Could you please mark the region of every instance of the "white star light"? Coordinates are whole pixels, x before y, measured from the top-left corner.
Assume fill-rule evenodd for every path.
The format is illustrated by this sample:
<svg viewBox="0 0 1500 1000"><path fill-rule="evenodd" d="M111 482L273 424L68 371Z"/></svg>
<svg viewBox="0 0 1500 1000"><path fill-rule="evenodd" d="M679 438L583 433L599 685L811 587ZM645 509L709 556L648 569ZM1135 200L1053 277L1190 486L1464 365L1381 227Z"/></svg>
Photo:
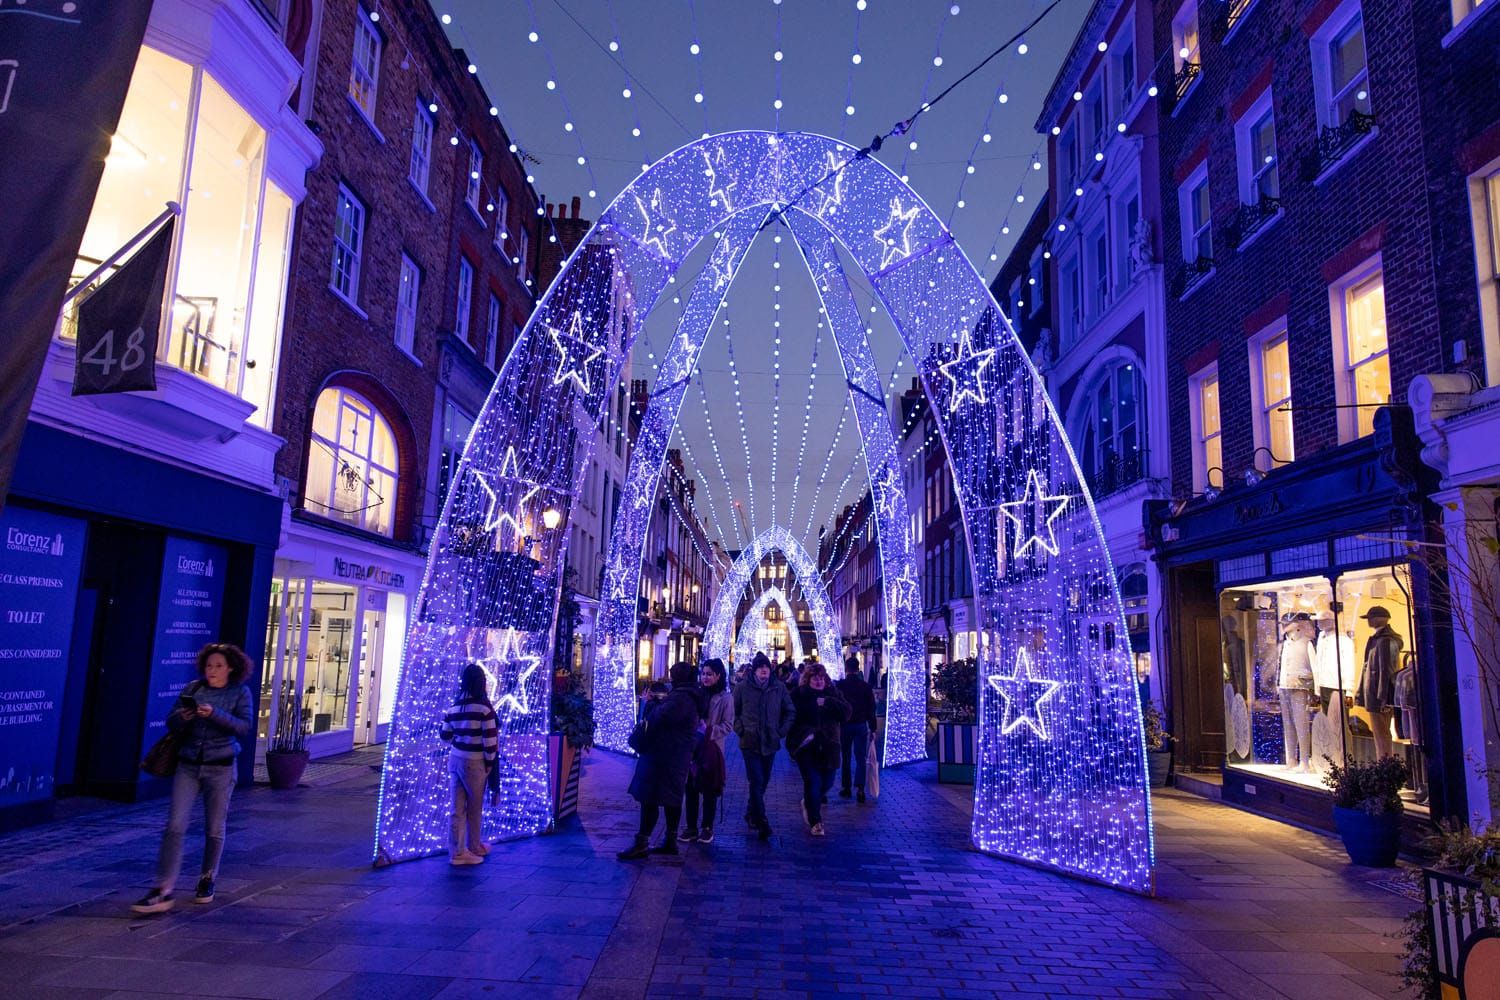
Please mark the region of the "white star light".
<svg viewBox="0 0 1500 1000"><path fill-rule="evenodd" d="M497 473L483 473L471 468L476 480L486 497L486 509L481 529L486 533L491 533L503 526L508 526L514 538L524 535L520 513L539 491L541 487L519 476L515 446L509 446L506 450ZM500 510L500 498L494 483L520 483L529 487L520 498L516 515Z"/></svg>
<svg viewBox="0 0 1500 1000"><path fill-rule="evenodd" d="M719 146L712 157L706 150L702 154L705 164L705 175L708 179L708 194L711 205L716 205L726 215L733 213L734 208L730 192L737 187L737 180L731 179L725 182L723 175L727 167L724 148Z"/></svg>
<svg viewBox="0 0 1500 1000"><path fill-rule="evenodd" d="M918 583L913 574L912 567L908 566L903 569L902 574L891 581L890 590L890 603L893 611L905 607L919 607L919 590Z"/></svg>
<svg viewBox="0 0 1500 1000"><path fill-rule="evenodd" d="M844 193L844 173L842 168L845 161L841 161L833 151L825 154L824 174L829 176L811 192L818 202L815 213L819 218L825 219L837 213L842 204Z"/></svg>
<svg viewBox="0 0 1500 1000"><path fill-rule="evenodd" d="M659 254L666 259L672 256L667 246L667 237L676 230L675 220L666 217L664 207L665 199L659 186L654 191L649 200L649 206L638 194L633 197L644 222L644 232L640 241L643 246L655 245Z"/></svg>
<svg viewBox="0 0 1500 1000"><path fill-rule="evenodd" d="M915 204L903 211L899 198L892 198L889 219L885 225L874 231L874 238L881 244L881 269L883 270L894 262L909 257L912 251L911 240L911 229L920 211L920 206Z"/></svg>
<svg viewBox="0 0 1500 1000"><path fill-rule="evenodd" d="M1071 496L1047 496L1036 469L1028 471L1026 492L1021 500L1002 503L998 505L1003 515L1016 526L1016 543L1012 553L1017 557L1024 557L1033 544L1055 557L1059 552L1059 546L1053 528L1054 523L1063 513L1069 504ZM1034 529L1039 521L1040 529Z"/></svg>
<svg viewBox="0 0 1500 1000"><path fill-rule="evenodd" d="M898 485L895 471L890 464L886 464L875 480L875 502L880 513L888 522L894 515Z"/></svg>
<svg viewBox="0 0 1500 1000"><path fill-rule="evenodd" d="M949 403L949 413L954 413L965 401L972 400L980 405L985 405L984 373L994 359L997 349L991 348L975 351L968 329L964 328L961 332L956 356L951 360L939 365L940 372L950 381L952 394Z"/></svg>
<svg viewBox="0 0 1500 1000"><path fill-rule="evenodd" d="M516 630L506 630L502 637L500 647L493 661L497 673L509 673L518 665L523 666L514 675L514 679L506 678L507 689L497 697L492 697L497 714L504 709L520 715L531 715L527 682L540 665L540 657L521 652L519 648L521 633ZM492 677L495 689L499 688L501 681L499 677Z"/></svg>
<svg viewBox="0 0 1500 1000"><path fill-rule="evenodd" d="M1033 665L1030 651L1023 646L1017 650L1014 667L1009 675L997 673L987 675L987 681L1006 703L1000 733L1007 734L1024 724L1043 740L1050 739L1046 724L1041 712L1042 706L1063 686L1061 681L1033 677Z"/></svg>
<svg viewBox="0 0 1500 1000"><path fill-rule="evenodd" d="M585 396L591 395L587 366L603 354L603 349L594 345L586 335L582 327L582 312L573 312L566 333L549 325L545 326L559 355L558 365L552 380L553 385L562 383L566 379L571 379Z"/></svg>

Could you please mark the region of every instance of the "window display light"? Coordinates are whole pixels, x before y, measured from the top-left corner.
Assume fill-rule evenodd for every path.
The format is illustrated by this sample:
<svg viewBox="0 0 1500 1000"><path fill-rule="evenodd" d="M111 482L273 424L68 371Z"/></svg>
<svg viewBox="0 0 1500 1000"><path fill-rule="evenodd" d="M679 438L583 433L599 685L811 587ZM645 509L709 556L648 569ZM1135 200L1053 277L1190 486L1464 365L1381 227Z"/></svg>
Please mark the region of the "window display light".
<svg viewBox="0 0 1500 1000"><path fill-rule="evenodd" d="M858 414L867 391L886 419L861 423L866 470L876 489L894 456L889 418L861 325L849 321L846 267L858 267L882 302L924 384L952 469L971 559L981 656L978 752L972 836L980 850L1143 892L1152 886L1153 845L1140 707L1115 577L1091 499L1045 387L989 291L938 216L887 167L851 145L808 133L737 132L692 142L654 164L615 200L572 256L519 338L472 433L440 523L407 647L379 804L378 853L391 860L438 852L446 845L449 805L445 755L435 724L466 660L513 661L549 650L573 499L578 495L595 428L635 335L691 251L710 233L722 232L713 258L735 268L769 212L792 229L824 302ZM676 347L692 357L666 360L644 420L632 463L611 547L598 627L602 738L624 734L633 715L633 660L641 548L664 455L690 374L724 296L699 281L685 310ZM548 670L534 670L501 718L501 796L486 811L486 836L502 839L541 830L551 817L546 752ZM496 601L519 580L548 598L542 617L511 626ZM916 575L882 562L897 637ZM559 381L557 348L547 330L576 330L589 352ZM563 514L558 529L526 531L540 537L535 556L519 566L517 528L534 525L547 505ZM737 215L712 205L702 155L724 151L715 182L738 193ZM920 684L920 662L889 646L891 680L899 694ZM815 213L813 191L829 189L828 153L838 161L843 193L836 211ZM949 374L940 366L989 351L989 362ZM492 477L514 447L516 481ZM883 555L906 535L903 526L881 531ZM627 329L619 329L611 303L628 297ZM513 520L486 528L489 510L507 510ZM1039 515L1057 550L1034 538ZM1054 516L1045 503L1066 497L1069 503Z"/></svg>

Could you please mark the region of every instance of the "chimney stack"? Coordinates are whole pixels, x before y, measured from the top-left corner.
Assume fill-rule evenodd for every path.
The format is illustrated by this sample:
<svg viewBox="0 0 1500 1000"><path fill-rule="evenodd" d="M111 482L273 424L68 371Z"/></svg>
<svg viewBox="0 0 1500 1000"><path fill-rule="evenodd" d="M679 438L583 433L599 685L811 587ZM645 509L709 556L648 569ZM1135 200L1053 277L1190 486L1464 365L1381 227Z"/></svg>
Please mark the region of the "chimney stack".
<svg viewBox="0 0 1500 1000"><path fill-rule="evenodd" d="M581 197L575 195L571 200L572 212L572 216L575 220L581 217Z"/></svg>

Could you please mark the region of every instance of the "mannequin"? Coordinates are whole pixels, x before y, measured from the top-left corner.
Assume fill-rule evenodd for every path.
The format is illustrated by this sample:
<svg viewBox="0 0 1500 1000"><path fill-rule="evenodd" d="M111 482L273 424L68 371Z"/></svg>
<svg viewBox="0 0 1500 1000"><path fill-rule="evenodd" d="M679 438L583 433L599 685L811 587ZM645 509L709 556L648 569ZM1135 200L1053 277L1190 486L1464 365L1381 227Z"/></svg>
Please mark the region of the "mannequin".
<svg viewBox="0 0 1500 1000"><path fill-rule="evenodd" d="M1239 694L1245 694L1245 643L1239 632L1239 624L1235 615L1225 614L1221 618L1223 654L1223 663L1226 682L1232 685L1235 692Z"/></svg>
<svg viewBox="0 0 1500 1000"><path fill-rule="evenodd" d="M1286 768L1306 773L1311 770L1312 752L1310 704L1314 685L1313 658L1313 638L1316 630L1304 614L1284 626L1277 686L1281 706Z"/></svg>
<svg viewBox="0 0 1500 1000"><path fill-rule="evenodd" d="M1315 680L1323 710L1330 711L1335 697L1342 699L1344 693L1357 688L1357 665L1353 638L1350 633L1337 634L1335 617L1332 611L1319 611L1316 618L1318 632L1313 665Z"/></svg>
<svg viewBox="0 0 1500 1000"><path fill-rule="evenodd" d="M1374 631L1365 644L1363 671L1356 695L1356 703L1366 709L1374 735L1377 759L1391 756L1393 749L1392 729L1395 692L1395 675L1400 665L1403 640L1390 626L1391 615L1383 606L1373 605L1362 617Z"/></svg>

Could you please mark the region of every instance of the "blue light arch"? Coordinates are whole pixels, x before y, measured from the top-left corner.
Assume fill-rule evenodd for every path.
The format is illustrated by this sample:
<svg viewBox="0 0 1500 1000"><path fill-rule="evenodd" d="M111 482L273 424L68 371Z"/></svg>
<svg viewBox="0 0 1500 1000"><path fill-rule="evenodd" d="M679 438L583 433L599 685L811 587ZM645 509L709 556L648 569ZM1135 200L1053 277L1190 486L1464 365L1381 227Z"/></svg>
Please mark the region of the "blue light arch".
<svg viewBox="0 0 1500 1000"><path fill-rule="evenodd" d="M643 460L626 482L596 627L598 673L614 681L595 689L601 728L616 733L633 711L632 675L620 668L633 657L641 546L665 450L704 339L750 243L769 219L792 230L830 318L859 423L875 509L886 599L889 726L903 741L886 745L892 763L926 755L908 733L925 708L918 581L884 390L855 308L845 267L858 267L884 306L923 382L949 457L970 549L980 648L979 741L972 837L982 851L1139 891L1151 888L1153 844L1139 701L1127 647L1101 640L1106 631L1125 635L1121 603L1101 530L1075 457L1042 382L987 287L937 215L884 164L837 140L806 133L734 132L690 143L653 164L617 197L572 257L521 333L475 426L440 522L407 646L378 810L377 859L396 860L442 851L448 837L446 755L435 726L466 659L488 663L504 699L499 801L486 810L486 836L501 838L538 832L551 822L546 746L549 670L534 668L548 654L566 554L568 514L580 488L596 427L635 335L694 247L711 235L717 241L693 288L636 441ZM562 524L547 529L542 512L560 511ZM1120 623L1115 631L1097 628L1101 616Z"/></svg>

